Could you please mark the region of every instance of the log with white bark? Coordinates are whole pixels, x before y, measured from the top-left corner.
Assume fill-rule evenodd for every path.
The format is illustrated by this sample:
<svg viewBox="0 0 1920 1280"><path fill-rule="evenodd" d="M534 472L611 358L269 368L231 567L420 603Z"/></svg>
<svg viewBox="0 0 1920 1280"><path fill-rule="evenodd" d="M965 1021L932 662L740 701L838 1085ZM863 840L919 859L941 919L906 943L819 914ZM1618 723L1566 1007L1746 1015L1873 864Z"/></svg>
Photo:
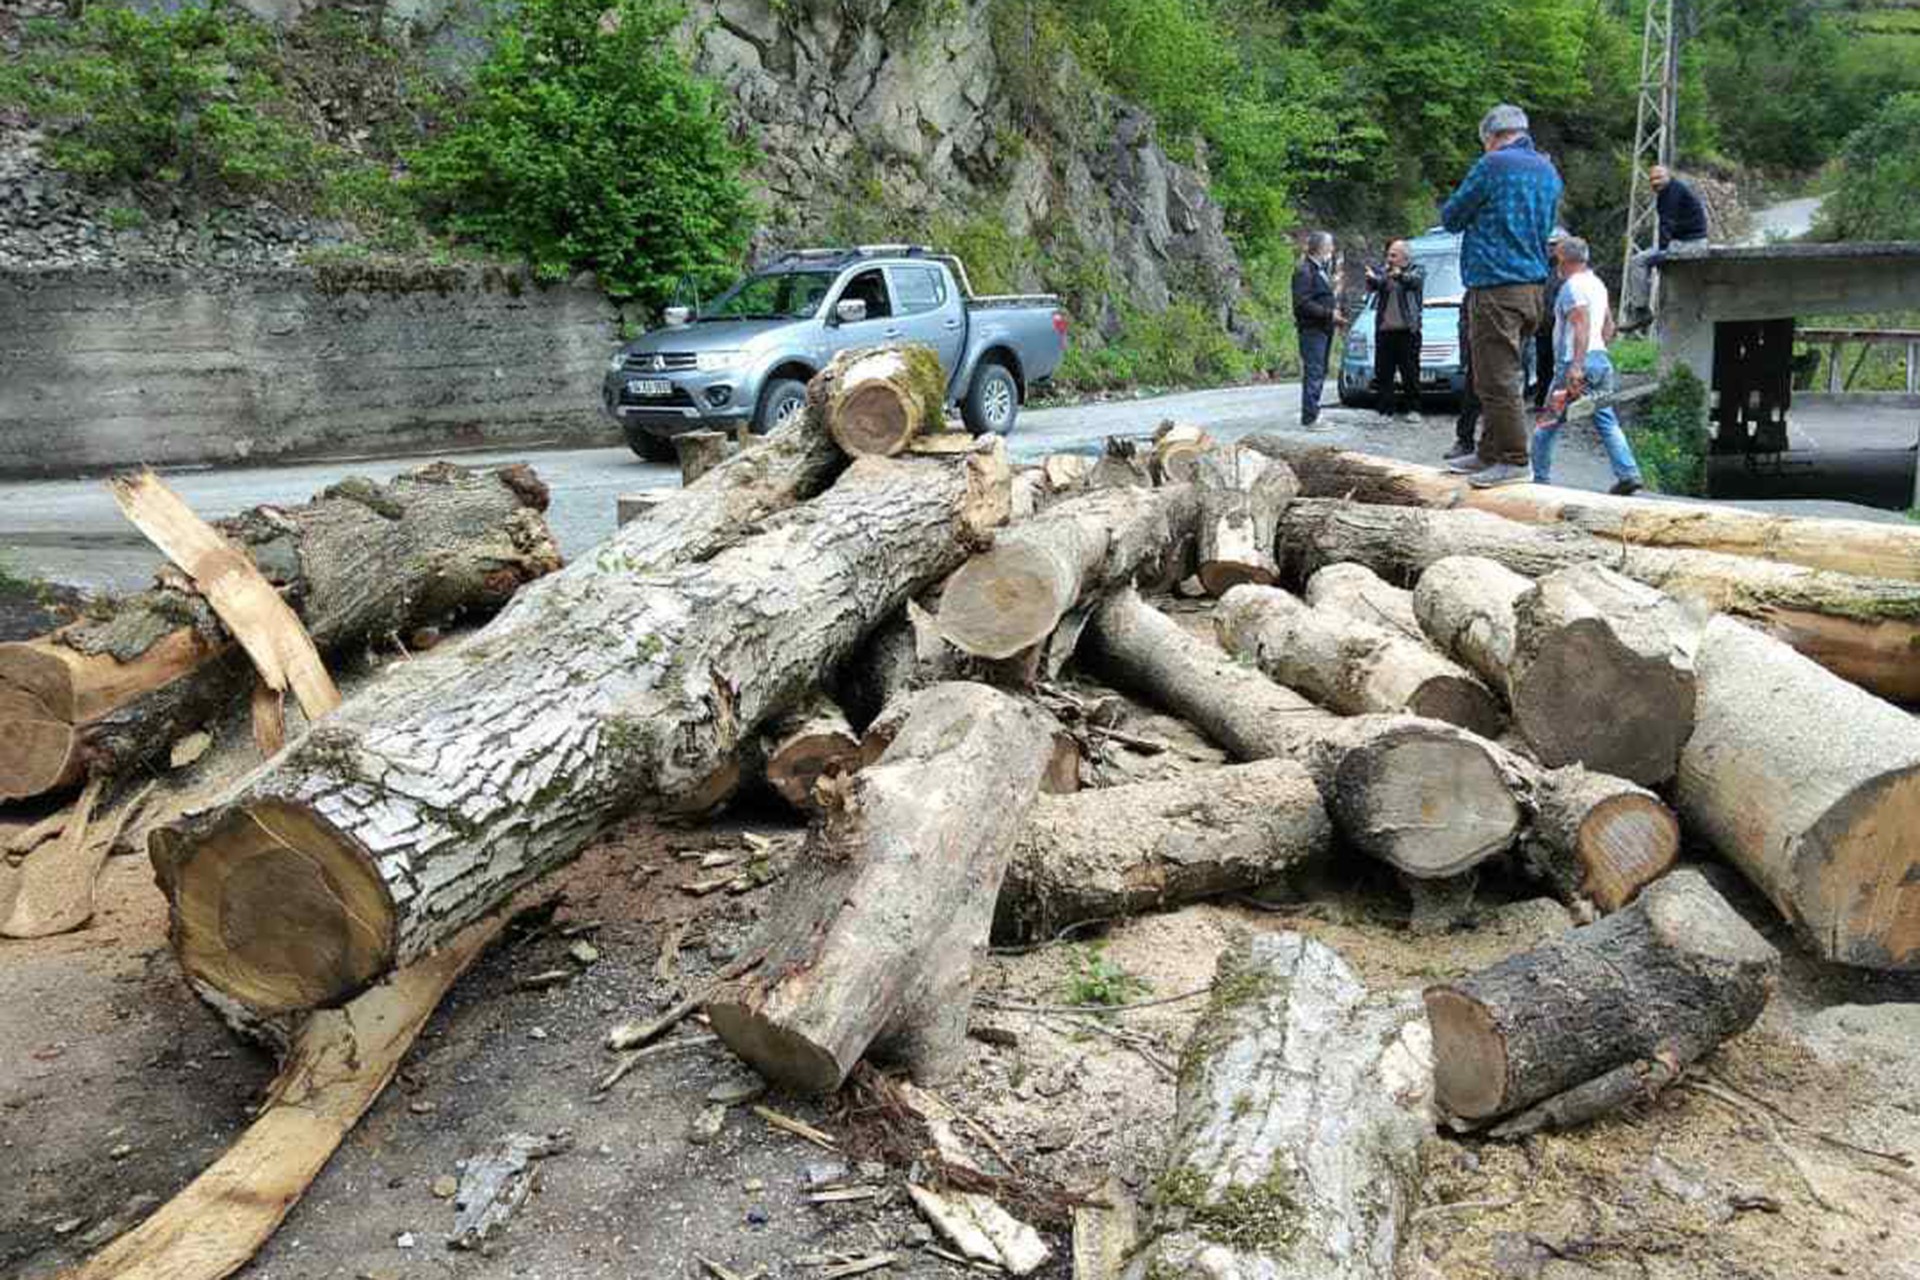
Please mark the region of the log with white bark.
<svg viewBox="0 0 1920 1280"><path fill-rule="evenodd" d="M214 805L153 836L154 863L172 911L172 943L190 977L264 1013L336 1003L432 948L513 891L559 866L614 820L642 804L702 809L737 785L742 740L814 687L916 589L954 568L1007 509L1007 469L997 439L963 459L860 460L825 494L712 557L642 574L634 563L667 552L672 530L697 543L725 523L675 506L627 529L567 570L544 579L456 653L416 662L369 688ZM726 473L761 450L732 459L687 492L691 504L724 494L744 501L745 486L726 487Z"/></svg>
<svg viewBox="0 0 1920 1280"><path fill-rule="evenodd" d="M1487 489L1473 489L1464 477L1435 468L1373 455L1329 448L1277 435L1262 434L1247 441L1296 467L1305 497L1348 498L1362 503L1442 509L1472 508L1528 524L1563 526L1628 546L1715 551L1861 576L1920 581L1920 529L1895 523L1778 515L1717 504L1684 502L1655 497L1624 497L1538 484Z"/></svg>
<svg viewBox="0 0 1920 1280"><path fill-rule="evenodd" d="M1531 589L1534 581L1484 557L1463 555L1444 557L1427 566L1419 575L1411 597L1418 626L1440 650L1478 675L1490 687L1506 697L1515 644L1515 605L1519 597ZM1315 579L1349 565L1332 564L1314 574Z"/></svg>
<svg viewBox="0 0 1920 1280"><path fill-rule="evenodd" d="M1427 639L1415 616L1411 591L1387 583L1364 565L1344 563L1328 565L1313 574L1306 584L1303 596L1312 607L1336 610L1422 641Z"/></svg>
<svg viewBox="0 0 1920 1280"><path fill-rule="evenodd" d="M1521 848L1528 868L1583 920L1613 912L1630 903L1645 886L1665 875L1674 866L1680 850L1680 825L1671 809L1654 793L1623 779L1574 766L1538 773L1531 790L1533 818Z"/></svg>
<svg viewBox="0 0 1920 1280"><path fill-rule="evenodd" d="M1850 965L1892 969L1920 969L1920 753L1920 726L1913 717L1859 690L1778 642L1730 619L1714 618L1704 631L1695 660L1698 686L1694 731L1683 752L1673 794L1684 820L1755 882L1821 957Z"/></svg>
<svg viewBox="0 0 1920 1280"><path fill-rule="evenodd" d="M1183 1053L1171 1149L1155 1188L1147 1245L1128 1262L1123 1280L1201 1280L1312 1277L1316 1280L1375 1280L1395 1274L1398 1249L1418 1200L1421 1144L1433 1133L1431 1041L1416 998L1408 993L1369 992L1335 951L1297 933L1275 933L1243 938L1221 958L1211 1005Z"/></svg>
<svg viewBox="0 0 1920 1280"><path fill-rule="evenodd" d="M1414 875L1454 875L1508 848L1522 827L1521 782L1506 765L1511 753L1450 724L1404 715L1340 716L1324 709L1225 654L1218 646L1189 633L1131 591L1121 591L1095 609L1083 641L1082 660L1108 681L1165 708L1194 725L1239 761L1291 757L1305 764L1319 786L1337 828L1358 848Z"/></svg>
<svg viewBox="0 0 1920 1280"><path fill-rule="evenodd" d="M903 451L922 433L939 432L944 422L946 379L936 351L919 343L856 349L837 355L816 379L824 418L835 442L850 456L893 456Z"/></svg>
<svg viewBox="0 0 1920 1280"><path fill-rule="evenodd" d="M717 431L696 431L683 433L674 437L672 441L681 471L682 486L690 486L726 459L731 449L732 439L726 433Z"/></svg>
<svg viewBox="0 0 1920 1280"><path fill-rule="evenodd" d="M1342 610L1313 608L1289 593L1273 587L1243 586L1229 591L1215 610L1216 635L1227 652L1248 659L1269 676L1342 714L1402 711L1452 723L1490 738L1504 728L1505 714L1491 691L1470 673L1420 641Z"/></svg>
<svg viewBox="0 0 1920 1280"><path fill-rule="evenodd" d="M1920 583L1858 576L1709 551L1626 546L1561 526L1532 526L1473 510L1439 511L1303 498L1292 502L1282 516L1278 550L1284 572L1309 573L1328 563L1355 560L1394 582L1411 582L1430 564L1451 555L1481 555L1532 578L1580 563L1596 562L1677 598L1752 620L1831 670L1873 692L1897 700L1920 701L1920 666L1911 656L1920 650Z"/></svg>
<svg viewBox="0 0 1920 1280"><path fill-rule="evenodd" d="M962 1066L975 963L984 952L995 903L1015 840L1040 787L1053 747L1053 726L1043 712L985 685L949 681L912 696L903 725L880 760L857 774L843 805L817 825L800 860L783 880L781 901L754 951L765 951L764 962L711 997L706 1010L716 1033L762 1075L810 1093L834 1091L866 1052L905 1063L923 1086L946 1078Z"/></svg>
<svg viewBox="0 0 1920 1280"><path fill-rule="evenodd" d="M1258 452L1231 447L1207 449L1194 460L1193 475L1199 497L1197 574L1209 595L1218 596L1242 582L1268 586L1276 580L1278 569L1272 555L1280 510L1298 491L1288 467Z"/></svg>
<svg viewBox="0 0 1920 1280"><path fill-rule="evenodd" d="M462 613L497 610L523 584L558 567L561 559L543 520L546 488L524 465L484 473L440 462L379 485L357 477L333 486L307 504L286 508L258 507L216 525L218 532L286 596L321 653L341 652ZM245 702L256 678L252 665L184 575L168 568L153 589L107 604L105 612L38 639L0 645L0 801L32 797L71 783L86 771L111 774L166 755L172 743Z"/></svg>
<svg viewBox="0 0 1920 1280"><path fill-rule="evenodd" d="M1427 988L1425 999L1432 1030L1438 1101L1447 1112L1468 1122L1480 1122L1529 1108L1603 1080L1599 1092L1633 1079L1635 1063L1657 1064L1667 1076L1754 1024L1774 987L1779 955L1695 870L1681 870L1650 886L1632 906L1464 979Z"/></svg>
<svg viewBox="0 0 1920 1280"><path fill-rule="evenodd" d="M1134 581L1165 585L1186 575L1197 512L1197 499L1190 486L1178 485L1155 490L1124 488L1095 491L1060 501L1033 519L998 534L991 549L971 558L944 586L936 615L940 635L966 654L1003 660L1027 653L1047 639L1081 600Z"/></svg>
<svg viewBox="0 0 1920 1280"><path fill-rule="evenodd" d="M843 711L826 694L816 691L785 712L774 717L762 733L764 779L774 792L794 807L810 811L819 806L814 787L819 781L857 770L861 764L861 743Z"/></svg>
<svg viewBox="0 0 1920 1280"><path fill-rule="evenodd" d="M999 900L993 933L1002 940L1050 937L1069 924L1128 915L1264 884L1328 848L1331 828L1317 788L1305 768L1294 760L1270 759L1162 781L1123 785L1041 798L1026 819Z"/></svg>

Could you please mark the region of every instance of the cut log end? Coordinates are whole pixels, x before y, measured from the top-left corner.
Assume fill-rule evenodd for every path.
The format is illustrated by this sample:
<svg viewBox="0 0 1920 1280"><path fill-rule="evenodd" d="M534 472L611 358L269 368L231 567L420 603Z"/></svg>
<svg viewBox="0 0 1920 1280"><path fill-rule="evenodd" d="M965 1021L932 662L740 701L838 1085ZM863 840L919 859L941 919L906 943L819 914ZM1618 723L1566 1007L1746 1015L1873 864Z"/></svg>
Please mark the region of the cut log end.
<svg viewBox="0 0 1920 1280"><path fill-rule="evenodd" d="M1584 871L1581 891L1604 912L1616 911L1630 902L1644 886L1668 872L1677 858L1680 841L1679 823L1670 809L1655 796L1624 791L1597 804L1582 821L1575 836L1575 854Z"/></svg>
<svg viewBox="0 0 1920 1280"><path fill-rule="evenodd" d="M74 726L61 721L0 707L0 802L31 798L61 788L77 780L84 766Z"/></svg>
<svg viewBox="0 0 1920 1280"><path fill-rule="evenodd" d="M984 658L1004 659L1027 650L1050 634L1072 599L1061 600L1058 579L1028 566L1024 558L991 551L973 558L950 578L943 595L937 624L943 637L966 652Z"/></svg>
<svg viewBox="0 0 1920 1280"><path fill-rule="evenodd" d="M1205 592L1211 597L1218 598L1235 587L1244 585L1271 586L1277 582L1277 572L1266 566L1248 563L1221 560L1202 563L1198 570L1198 577Z"/></svg>
<svg viewBox="0 0 1920 1280"><path fill-rule="evenodd" d="M1497 738L1505 727L1506 717L1497 699L1482 683L1464 675L1441 675L1425 680L1407 700L1406 710L1412 714L1456 725L1488 738Z"/></svg>
<svg viewBox="0 0 1920 1280"><path fill-rule="evenodd" d="M1509 1076L1505 1042L1488 1010L1478 1001L1450 988L1431 989L1424 997L1435 1044L1448 1046L1449 1052L1435 1055L1435 1094L1446 1101L1449 1111L1465 1119L1476 1120L1499 1114L1503 1109L1505 1086Z"/></svg>
<svg viewBox="0 0 1920 1280"><path fill-rule="evenodd" d="M1788 911L1808 934L1822 942L1822 955L1841 963L1883 969L1920 969L1920 852L1916 852L1912 833L1920 830L1920 764L1875 778L1848 801L1832 808L1808 835L1795 867L1800 888Z"/></svg>
<svg viewBox="0 0 1920 1280"><path fill-rule="evenodd" d="M1522 815L1509 784L1486 749L1477 741L1442 730L1410 726L1347 751L1336 774L1334 808L1341 829L1363 850L1414 876L1430 878L1458 875L1511 845L1519 831Z"/></svg>
<svg viewBox="0 0 1920 1280"><path fill-rule="evenodd" d="M704 1009L715 1033L738 1056L763 1075L805 1094L824 1094L836 1089L845 1077L842 1065L831 1050L815 1042L802 1032L770 1020L745 1001L723 1000L709 1003Z"/></svg>
<svg viewBox="0 0 1920 1280"><path fill-rule="evenodd" d="M1692 729L1695 691L1691 672L1623 647L1602 620L1584 619L1560 627L1535 650L1512 686L1514 721L1542 764L1553 769L1574 763L1650 786L1667 780ZM1610 732L1594 733L1595 725L1609 725Z"/></svg>
<svg viewBox="0 0 1920 1280"><path fill-rule="evenodd" d="M163 887L173 899L174 946L188 975L260 1012L273 1013L337 1005L359 993L393 965L395 909L383 879L369 857L302 806L280 801L261 801L233 808L185 855L180 836L164 829L153 837L153 858Z"/></svg>
<svg viewBox="0 0 1920 1280"><path fill-rule="evenodd" d="M840 401L834 427L835 438L854 456L891 455L903 449L917 427L910 410L914 405L889 384L870 383L855 388Z"/></svg>

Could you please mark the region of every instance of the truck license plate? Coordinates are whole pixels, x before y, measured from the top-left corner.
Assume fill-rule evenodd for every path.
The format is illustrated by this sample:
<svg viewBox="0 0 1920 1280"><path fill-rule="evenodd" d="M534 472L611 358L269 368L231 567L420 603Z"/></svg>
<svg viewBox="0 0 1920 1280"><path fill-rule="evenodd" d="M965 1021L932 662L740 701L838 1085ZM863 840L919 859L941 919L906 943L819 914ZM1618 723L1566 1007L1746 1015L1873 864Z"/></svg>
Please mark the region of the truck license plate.
<svg viewBox="0 0 1920 1280"><path fill-rule="evenodd" d="M1421 375L1422 379L1427 381L1434 380L1441 376L1441 371L1438 367L1432 366L1426 366L1421 368Z"/></svg>
<svg viewBox="0 0 1920 1280"><path fill-rule="evenodd" d="M629 379L626 385L627 394L645 397L665 397L671 394L671 383L663 379Z"/></svg>

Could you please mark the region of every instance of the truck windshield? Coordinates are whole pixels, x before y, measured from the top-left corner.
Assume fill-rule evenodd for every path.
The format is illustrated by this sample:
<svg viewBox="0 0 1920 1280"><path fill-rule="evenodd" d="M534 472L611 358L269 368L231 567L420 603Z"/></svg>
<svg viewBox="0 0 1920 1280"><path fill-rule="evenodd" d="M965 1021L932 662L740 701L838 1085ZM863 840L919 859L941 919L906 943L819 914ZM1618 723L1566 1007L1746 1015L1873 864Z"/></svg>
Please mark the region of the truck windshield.
<svg viewBox="0 0 1920 1280"><path fill-rule="evenodd" d="M816 312L835 278L831 272L775 272L746 277L701 312L701 319L798 319L810 317Z"/></svg>
<svg viewBox="0 0 1920 1280"><path fill-rule="evenodd" d="M1417 262L1425 268L1426 274L1423 290L1426 302L1459 301L1465 291L1461 270L1461 259L1457 253L1415 258Z"/></svg>

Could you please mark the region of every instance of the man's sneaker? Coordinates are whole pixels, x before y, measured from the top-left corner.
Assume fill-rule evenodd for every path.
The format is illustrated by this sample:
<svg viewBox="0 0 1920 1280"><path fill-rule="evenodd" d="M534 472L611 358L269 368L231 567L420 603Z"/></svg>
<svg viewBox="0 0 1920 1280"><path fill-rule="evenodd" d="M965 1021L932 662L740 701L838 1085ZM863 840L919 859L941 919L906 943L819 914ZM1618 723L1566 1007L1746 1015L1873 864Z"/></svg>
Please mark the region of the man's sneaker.
<svg viewBox="0 0 1920 1280"><path fill-rule="evenodd" d="M1412 424L1421 424L1423 421L1422 415L1415 411L1407 411L1397 416L1400 423Z"/></svg>
<svg viewBox="0 0 1920 1280"><path fill-rule="evenodd" d="M1532 476L1529 467L1503 463L1497 463L1473 472L1469 477L1471 487L1484 489L1531 482Z"/></svg>
<svg viewBox="0 0 1920 1280"><path fill-rule="evenodd" d="M1610 488L1609 493L1616 496L1629 496L1642 490L1644 486L1641 480L1636 477L1621 480L1617 482Z"/></svg>
<svg viewBox="0 0 1920 1280"><path fill-rule="evenodd" d="M1443 457L1443 463L1449 466L1459 463L1477 460L1477 448L1473 443L1456 440L1449 450ZM1474 469L1478 469L1477 464Z"/></svg>

